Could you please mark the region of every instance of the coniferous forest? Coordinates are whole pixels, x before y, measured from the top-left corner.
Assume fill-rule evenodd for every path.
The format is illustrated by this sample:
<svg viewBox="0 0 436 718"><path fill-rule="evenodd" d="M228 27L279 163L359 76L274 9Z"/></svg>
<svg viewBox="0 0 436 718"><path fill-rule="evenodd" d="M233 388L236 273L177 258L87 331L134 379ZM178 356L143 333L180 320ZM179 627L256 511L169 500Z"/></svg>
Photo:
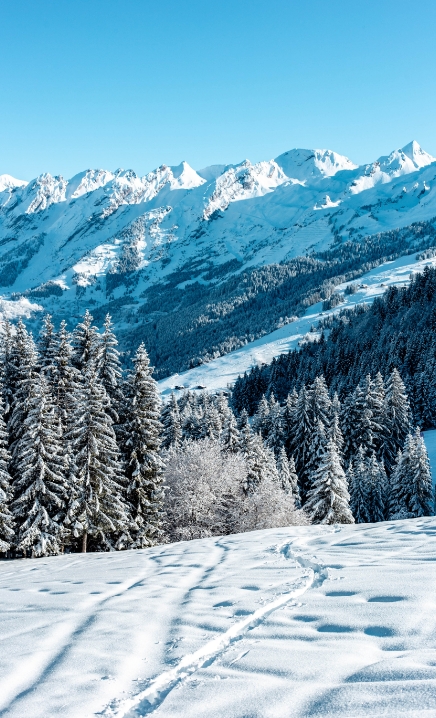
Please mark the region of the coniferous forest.
<svg viewBox="0 0 436 718"><path fill-rule="evenodd" d="M116 550L147 547L161 543L296 524L369 522L433 515L434 501L428 457L420 429L436 425L435 362L436 270L427 269L405 289L391 289L369 308L346 312L325 322L320 339L251 372L237 381L232 395L184 391L162 405L144 344L137 349L128 371L123 371L110 316L99 331L88 311L71 333L63 320L57 329L47 314L36 342L22 322L3 325L0 406L0 552L9 557L54 555L65 552Z"/></svg>

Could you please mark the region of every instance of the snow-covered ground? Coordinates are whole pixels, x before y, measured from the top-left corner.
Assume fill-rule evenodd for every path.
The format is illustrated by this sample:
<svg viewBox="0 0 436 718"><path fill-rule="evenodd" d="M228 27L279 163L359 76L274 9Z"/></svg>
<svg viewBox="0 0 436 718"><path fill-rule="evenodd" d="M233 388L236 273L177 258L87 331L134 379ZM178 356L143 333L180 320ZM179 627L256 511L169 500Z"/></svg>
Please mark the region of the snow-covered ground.
<svg viewBox="0 0 436 718"><path fill-rule="evenodd" d="M194 389L198 386L204 386L210 392L225 390L232 385L238 376L257 364L268 363L274 358L295 348L304 338L308 340L318 337L317 333L310 334L311 327L316 325L321 318L337 313L345 308L351 308L357 304L370 303L385 292L389 285L404 286L408 284L413 273L421 272L426 265L436 266L436 258L417 260L415 254L401 257L394 261L385 263L363 275L358 280L340 285L336 289L343 297L343 303L334 309L327 311L322 311L322 303L318 303L309 308L304 316L241 348L217 359L180 374L173 375L159 382L160 389L163 397L168 396L176 386ZM353 295L344 296L344 288L351 283L366 285Z"/></svg>
<svg viewBox="0 0 436 718"><path fill-rule="evenodd" d="M97 715L131 718L143 716L230 718L366 717L436 717L436 604L433 573L436 560L436 519L429 518L373 525L290 528L175 544L142 551L108 554L75 555L35 560L7 561L0 563L1 652L0 657L0 714L6 718L86 718Z"/></svg>

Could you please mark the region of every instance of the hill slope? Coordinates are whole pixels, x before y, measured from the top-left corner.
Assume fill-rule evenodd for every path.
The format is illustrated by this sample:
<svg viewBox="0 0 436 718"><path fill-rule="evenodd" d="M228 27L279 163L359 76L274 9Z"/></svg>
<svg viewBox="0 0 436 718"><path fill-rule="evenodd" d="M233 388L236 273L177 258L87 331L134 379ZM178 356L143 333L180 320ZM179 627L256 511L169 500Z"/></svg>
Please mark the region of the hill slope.
<svg viewBox="0 0 436 718"><path fill-rule="evenodd" d="M137 718L150 714L166 717L242 718L248 716L267 718L338 716L412 718L436 713L436 675L432 565L436 559L436 519L431 518L369 525L281 529L163 546L148 550L109 554L75 555L28 561L1 562L0 573L3 650L1 656L0 711L9 718L89 717L97 715Z"/></svg>

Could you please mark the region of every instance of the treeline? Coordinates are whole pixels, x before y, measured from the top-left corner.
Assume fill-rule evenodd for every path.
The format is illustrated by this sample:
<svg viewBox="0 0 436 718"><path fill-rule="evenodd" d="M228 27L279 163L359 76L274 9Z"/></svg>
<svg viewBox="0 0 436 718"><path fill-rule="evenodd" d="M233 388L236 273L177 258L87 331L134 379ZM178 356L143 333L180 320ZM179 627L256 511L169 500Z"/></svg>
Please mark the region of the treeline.
<svg viewBox="0 0 436 718"><path fill-rule="evenodd" d="M263 394L268 396L272 393L283 404L288 394L314 381L315 377L323 374L331 392L336 392L342 401L368 373L375 376L379 370L385 377L396 367L403 378L410 400L413 423L427 429L436 426L436 269L427 266L423 272L413 277L409 285L403 288L391 287L369 306L359 305L353 310L345 310L334 317L329 317L319 323L322 331L320 340L303 346L273 360L271 364L256 367L235 382L232 401L237 414L244 409L251 415L255 412Z"/></svg>
<svg viewBox="0 0 436 718"><path fill-rule="evenodd" d="M237 420L230 418L221 440L236 452L243 450L248 437L272 452L280 466L285 465L293 478L293 492L297 503L303 507L310 520L315 523L354 522L376 522L390 519L409 518L433 514L434 500L428 454L419 428L413 428L412 413L404 384L397 369L393 369L385 381L379 372L374 378L367 374L340 403L337 393L330 394L324 376L317 376L311 384L302 386L297 394L295 388L281 405L272 392L268 398L263 396L250 423L246 409L242 410ZM165 409L165 443L178 443L184 439L197 439L216 430L216 412L212 399L204 395L196 397L188 391L178 401L173 397Z"/></svg>
<svg viewBox="0 0 436 718"><path fill-rule="evenodd" d="M379 372L373 380L368 374L341 400L329 391L323 375L291 392L281 404L272 393L262 397L251 421L245 408L236 416L226 395L185 392L177 399L173 393L163 408L145 347L139 346L128 374L122 372L116 338L108 315L101 333L94 325L89 311L70 335L63 320L56 332L50 317L46 316L37 344L22 322L3 325L0 397L0 552L10 556L47 556L69 551L101 551L148 547L160 543L281 526L311 523L354 523L433 514L433 495L428 457L419 429L413 429L412 413L401 374L394 368L384 381Z"/></svg>
<svg viewBox="0 0 436 718"><path fill-rule="evenodd" d="M111 319L107 315L102 334L93 324L93 317L88 312L70 335L63 320L56 332L50 316L46 316L37 344L21 320L13 327L7 322L3 325L0 386L0 552L10 557L55 555L67 551L103 551L130 548L143 548L167 541L309 522L305 513L295 506L295 477L289 474L287 462L280 466L258 436L247 439L247 450L236 454L224 440L224 430L233 416L223 395L214 399L216 429L203 432L201 441L168 439L168 432L160 421L167 421L168 410L161 411L161 402L144 345L137 349L129 374L123 374Z"/></svg>
<svg viewBox="0 0 436 718"><path fill-rule="evenodd" d="M413 224L408 227L336 244L326 251L298 257L276 264L239 271L241 264L236 260L222 265L198 259L170 273L164 282L147 287L142 296L143 304L131 318L135 326L120 333L120 342L125 352L133 354L139 339L150 349L150 360L155 367L155 375L158 379L209 361L238 348L272 331L305 312L308 306L331 297L336 286L345 281L350 281L383 262L436 244L435 220ZM126 295L95 311L95 316L103 317L106 310L115 313L119 308L116 303L131 303L135 301L130 293L139 280L141 270L118 275L119 281L125 283ZM193 276L199 277L199 281L192 282Z"/></svg>

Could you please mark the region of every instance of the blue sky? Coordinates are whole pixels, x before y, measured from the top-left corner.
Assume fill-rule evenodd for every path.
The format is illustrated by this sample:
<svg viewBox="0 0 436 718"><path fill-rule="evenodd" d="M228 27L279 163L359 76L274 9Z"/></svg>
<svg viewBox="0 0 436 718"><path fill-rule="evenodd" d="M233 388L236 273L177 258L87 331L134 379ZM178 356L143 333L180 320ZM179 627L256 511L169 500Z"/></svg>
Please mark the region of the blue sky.
<svg viewBox="0 0 436 718"><path fill-rule="evenodd" d="M436 3L432 0L413 2L402 0L262 0L47 0L0 1L0 170L27 180L44 171L68 177L88 167L131 168L142 174L162 164L177 164L184 158L197 169L210 164L236 162L248 156L252 161L271 158L293 147L327 147L347 155L358 164L369 161L416 138L426 150L436 155Z"/></svg>

